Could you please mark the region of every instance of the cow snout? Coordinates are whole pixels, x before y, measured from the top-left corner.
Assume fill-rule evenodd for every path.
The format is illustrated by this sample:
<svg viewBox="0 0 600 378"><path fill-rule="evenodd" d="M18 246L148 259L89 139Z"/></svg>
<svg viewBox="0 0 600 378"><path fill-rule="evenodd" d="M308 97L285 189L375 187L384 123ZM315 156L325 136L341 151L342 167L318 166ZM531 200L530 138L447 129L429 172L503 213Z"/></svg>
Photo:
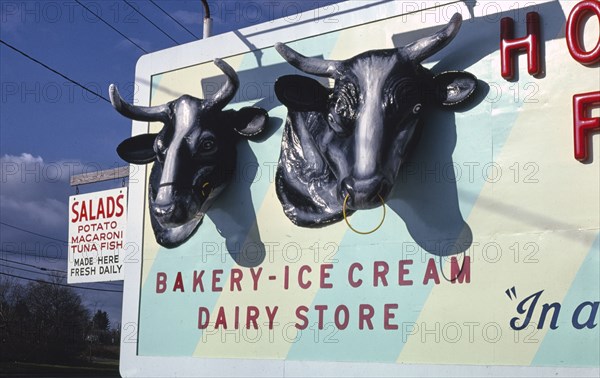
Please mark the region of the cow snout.
<svg viewBox="0 0 600 378"><path fill-rule="evenodd" d="M347 178L342 181L341 193L344 200L347 196L348 198L346 202L347 207L354 210L367 209L378 207L382 204L382 199L384 199L388 196L391 189L391 185L389 181L382 176L378 176L368 179L355 179L351 177Z"/></svg>
<svg viewBox="0 0 600 378"><path fill-rule="evenodd" d="M154 215L158 218L162 219L167 218L171 215L172 215L175 209L175 205L173 204L155 204L153 208L152 209Z"/></svg>

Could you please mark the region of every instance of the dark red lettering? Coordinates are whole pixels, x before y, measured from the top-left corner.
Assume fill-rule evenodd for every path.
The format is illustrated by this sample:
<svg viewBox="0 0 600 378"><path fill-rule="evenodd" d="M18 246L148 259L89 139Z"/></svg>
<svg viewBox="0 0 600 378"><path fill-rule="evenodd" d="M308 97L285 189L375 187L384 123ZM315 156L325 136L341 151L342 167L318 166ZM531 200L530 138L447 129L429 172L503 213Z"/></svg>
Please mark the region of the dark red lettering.
<svg viewBox="0 0 600 378"><path fill-rule="evenodd" d="M398 329L398 325L396 324L390 324L390 319L391 319L395 318L395 314L390 311L393 310L398 309L398 304L385 304L384 307L384 329L387 330L394 330Z"/></svg>
<svg viewBox="0 0 600 378"><path fill-rule="evenodd" d="M409 273L409 269L405 269L405 265L412 265L413 261L411 260L400 260L399 263L398 280L398 284L401 286L408 286L413 284L413 280L405 280L404 276Z"/></svg>
<svg viewBox="0 0 600 378"><path fill-rule="evenodd" d="M230 291L234 292L234 287L237 287L237 291L242 291L241 285L241 281L243 277L243 273L240 269L236 268L231 269L230 287Z"/></svg>
<svg viewBox="0 0 600 378"><path fill-rule="evenodd" d="M181 272L178 272L177 274L173 288L173 290L174 292L178 290L180 290L180 292L184 292L184 286Z"/></svg>
<svg viewBox="0 0 600 378"><path fill-rule="evenodd" d="M333 264L324 264L320 266L320 288L332 288L333 284L329 282L326 282L326 279L330 277L330 273L327 271L333 268Z"/></svg>
<svg viewBox="0 0 600 378"><path fill-rule="evenodd" d="M304 273L306 272L310 273L312 271L311 267L307 265L302 265L304 266L301 266L298 272L298 283L299 287L303 289L307 289L311 287L311 282L310 280L304 281Z"/></svg>
<svg viewBox="0 0 600 378"><path fill-rule="evenodd" d="M359 307L359 330L363 330L366 322L368 329L372 330L373 329L372 318L374 314L374 310L372 306L367 304L360 304Z"/></svg>
<svg viewBox="0 0 600 378"><path fill-rule="evenodd" d="M328 306L326 305L314 305L315 309L318 313L318 329L323 329L324 319L324 311L327 310Z"/></svg>
<svg viewBox="0 0 600 378"><path fill-rule="evenodd" d="M588 118L588 109L593 105L600 105L600 91L595 92L573 95L573 110L574 144L574 154L576 159L580 161L584 161L588 159L589 154L588 143L588 136L590 132L600 130L600 117L592 118Z"/></svg>
<svg viewBox="0 0 600 378"><path fill-rule="evenodd" d="M157 273L156 286L156 293L164 293L166 290L167 274L163 272L159 272Z"/></svg>
<svg viewBox="0 0 600 378"><path fill-rule="evenodd" d="M595 47L587 53L580 44L583 39L581 35L582 31L582 21L587 17L583 17L587 14L591 13L596 15L600 22L600 3L596 0L588 0L586 1L582 1L576 5L572 10L567 21L566 28L566 39L569 52L574 59L580 63L587 65L592 65L600 61L600 37Z"/></svg>
<svg viewBox="0 0 600 378"><path fill-rule="evenodd" d="M297 318L303 322L301 323L295 323L295 327L300 330L303 330L307 328L308 324L308 319L305 314L308 312L308 307L304 306L298 306L295 312Z"/></svg>
<svg viewBox="0 0 600 378"><path fill-rule="evenodd" d="M541 67L540 52L540 21L538 12L530 12L526 14L527 35L522 38L514 39L514 20L509 17L501 18L501 41L500 45L501 55L501 76L510 81L515 77L514 58L512 53L515 51L526 50L528 58L528 72L532 75L539 75L542 71Z"/></svg>
<svg viewBox="0 0 600 378"><path fill-rule="evenodd" d="M423 283L424 285L428 284L429 280L433 279L436 284L440 283L439 275L436 267L435 260L431 257L428 261L425 274L423 279Z"/></svg>
<svg viewBox="0 0 600 378"><path fill-rule="evenodd" d="M363 269L362 265L359 263L354 263L350 265L348 272L348 280L351 286L355 288L356 288L361 286L363 281L360 278L356 280L354 278L354 272L355 270L362 271Z"/></svg>
<svg viewBox="0 0 600 378"><path fill-rule="evenodd" d="M387 263L384 261L375 261L374 264L373 281L374 287L378 287L379 285L380 280L382 284L384 286L388 286L388 284L386 276L389 271L389 267Z"/></svg>
<svg viewBox="0 0 600 378"><path fill-rule="evenodd" d="M252 322L254 329L258 329L258 325L257 321L259 314L259 310L257 307L253 306L248 306L247 308L246 329L250 329L250 325Z"/></svg>

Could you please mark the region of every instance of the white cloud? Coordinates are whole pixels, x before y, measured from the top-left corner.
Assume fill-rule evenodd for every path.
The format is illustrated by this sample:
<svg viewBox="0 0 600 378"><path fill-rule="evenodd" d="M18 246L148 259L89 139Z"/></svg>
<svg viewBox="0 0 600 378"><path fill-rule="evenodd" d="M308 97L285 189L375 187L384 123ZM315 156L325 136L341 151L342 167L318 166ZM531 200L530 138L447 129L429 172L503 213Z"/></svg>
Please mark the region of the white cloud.
<svg viewBox="0 0 600 378"><path fill-rule="evenodd" d="M66 238L68 210L68 197L73 191L69 185L70 176L81 170L82 164L78 162L45 162L43 158L28 153L24 153L18 156L8 155L0 156L0 181L1 185L0 198L0 217L3 222L42 234L62 239ZM9 235L13 238L20 235L19 239L24 240L28 238L26 233L21 234L12 232L7 233L3 226L2 242L13 242L17 240L7 240Z"/></svg>

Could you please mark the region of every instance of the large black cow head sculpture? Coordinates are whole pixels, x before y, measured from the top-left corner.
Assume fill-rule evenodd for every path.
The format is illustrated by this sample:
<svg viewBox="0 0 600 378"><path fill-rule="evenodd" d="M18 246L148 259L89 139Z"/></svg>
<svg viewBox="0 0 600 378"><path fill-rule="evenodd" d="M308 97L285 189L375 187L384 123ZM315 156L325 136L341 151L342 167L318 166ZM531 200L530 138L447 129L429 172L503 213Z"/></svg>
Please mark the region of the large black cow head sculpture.
<svg viewBox="0 0 600 378"><path fill-rule="evenodd" d="M280 43L274 46L284 59L303 72L334 79L334 86L330 89L307 77L294 75L280 77L274 86L278 99L289 109L284 133L276 180L277 193L286 215L298 226L317 227L342 219L344 203L349 213L355 210L371 208L381 205L391 191L399 170L413 144L418 140L421 114L430 106L439 104L452 106L467 100L475 90L477 79L467 72L447 72L436 76L419 63L443 48L454 38L462 22L461 14L455 14L447 26L435 34L400 48L368 51L346 60L337 61L306 57Z"/></svg>
<svg viewBox="0 0 600 378"><path fill-rule="evenodd" d="M124 101L113 84L109 87L110 99L115 109L124 116L134 120L151 122L160 121L165 125L158 134L141 134L125 140L117 148L118 155L128 163L139 164L154 163L150 175L148 192L151 223L158 243L169 248L179 246L189 238L200 224L205 213L231 178L236 164L236 142L240 136L247 137L254 136L263 130L268 118L267 112L263 108L247 107L237 110L221 110L231 101L239 86L237 74L228 64L218 58L214 62L227 77L226 84L210 99L199 99L188 95L184 95L164 105L150 107L134 106Z"/></svg>

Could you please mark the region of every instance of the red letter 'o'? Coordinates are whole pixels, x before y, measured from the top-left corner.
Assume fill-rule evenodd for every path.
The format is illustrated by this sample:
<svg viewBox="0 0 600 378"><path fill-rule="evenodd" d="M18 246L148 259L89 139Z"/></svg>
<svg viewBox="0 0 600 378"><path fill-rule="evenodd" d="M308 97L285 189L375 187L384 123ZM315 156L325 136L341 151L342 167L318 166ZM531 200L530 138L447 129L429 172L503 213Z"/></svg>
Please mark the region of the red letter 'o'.
<svg viewBox="0 0 600 378"><path fill-rule="evenodd" d="M566 30L566 39L569 51L572 57L577 61L583 64L590 65L600 61L600 35L596 45L593 50L587 52L581 47L580 43L579 34L581 30L581 23L582 17L588 12L596 13L595 14L600 21L600 2L592 0L587 0L577 4L572 10L567 21Z"/></svg>

